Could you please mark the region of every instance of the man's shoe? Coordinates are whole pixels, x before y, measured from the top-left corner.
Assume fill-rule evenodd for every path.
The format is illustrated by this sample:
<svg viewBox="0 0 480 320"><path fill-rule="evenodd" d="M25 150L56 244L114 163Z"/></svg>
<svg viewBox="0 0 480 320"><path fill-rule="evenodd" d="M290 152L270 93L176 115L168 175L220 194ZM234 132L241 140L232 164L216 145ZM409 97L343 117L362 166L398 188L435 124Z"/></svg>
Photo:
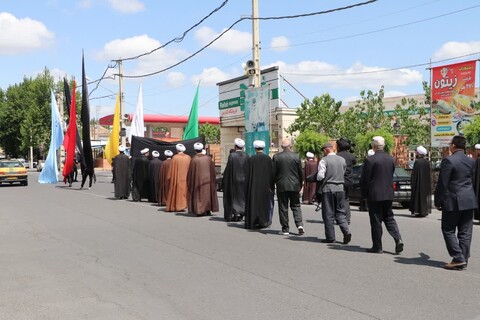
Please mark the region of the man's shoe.
<svg viewBox="0 0 480 320"><path fill-rule="evenodd" d="M444 269L451 270L463 270L466 268L467 264L466 262L456 262L452 260L452 262L448 263L443 266Z"/></svg>
<svg viewBox="0 0 480 320"><path fill-rule="evenodd" d="M350 243L352 235L351 233L344 235L343 242L343 244L347 244Z"/></svg>
<svg viewBox="0 0 480 320"><path fill-rule="evenodd" d="M374 253L381 254L383 253L383 250L382 249L372 248L374 247L367 249L366 248L366 252L370 253Z"/></svg>
<svg viewBox="0 0 480 320"><path fill-rule="evenodd" d="M279 233L286 236L289 235L289 231L284 229Z"/></svg>
<svg viewBox="0 0 480 320"><path fill-rule="evenodd" d="M402 252L404 248L404 242L403 244L402 240L397 240L396 243L395 250L396 254L398 254Z"/></svg>
<svg viewBox="0 0 480 320"><path fill-rule="evenodd" d="M303 226L299 226L298 229L298 231L299 235L303 235L305 232Z"/></svg>
<svg viewBox="0 0 480 320"><path fill-rule="evenodd" d="M322 239L321 242L324 243L334 243L335 241L336 240Z"/></svg>

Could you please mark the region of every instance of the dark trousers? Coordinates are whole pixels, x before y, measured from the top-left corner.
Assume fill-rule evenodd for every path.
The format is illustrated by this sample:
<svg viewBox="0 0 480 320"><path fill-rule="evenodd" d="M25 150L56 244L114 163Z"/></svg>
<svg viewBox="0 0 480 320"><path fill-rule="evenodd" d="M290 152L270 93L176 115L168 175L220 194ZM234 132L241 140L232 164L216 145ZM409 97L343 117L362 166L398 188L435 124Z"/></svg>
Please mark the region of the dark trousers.
<svg viewBox="0 0 480 320"><path fill-rule="evenodd" d="M401 240L401 236L399 231L398 226L394 218L392 207L392 201L386 201L368 202L368 206L371 228L371 234L374 249L382 250L382 237L383 231L382 226L382 222L384 223L386 228L389 233L394 239L396 241Z"/></svg>
<svg viewBox="0 0 480 320"><path fill-rule="evenodd" d="M473 214L474 210L466 210L464 211L442 211L442 217L441 228L448 252L455 262L467 262L470 255L470 247L472 238L473 218ZM455 233L458 229L458 234Z"/></svg>
<svg viewBox="0 0 480 320"><path fill-rule="evenodd" d="M280 223L282 227L282 231L289 231L289 226L288 207L290 202L290 207L292 211L296 227L303 226L302 218L302 214L300 200L300 193L293 191L287 191L283 192L277 192L278 203L279 209L278 207L279 217Z"/></svg>
<svg viewBox="0 0 480 320"><path fill-rule="evenodd" d="M344 201L345 205L344 206L345 210L345 214L347 222L350 223L351 219L351 212L349 203L349 199L350 187L348 187L344 185Z"/></svg>
<svg viewBox="0 0 480 320"><path fill-rule="evenodd" d="M324 222L325 234L326 240L333 241L335 240L335 227L334 223L337 222L344 236L345 235L350 233L347 221L345 215L345 211L344 204L345 200L343 191L336 192L322 192L322 217Z"/></svg>

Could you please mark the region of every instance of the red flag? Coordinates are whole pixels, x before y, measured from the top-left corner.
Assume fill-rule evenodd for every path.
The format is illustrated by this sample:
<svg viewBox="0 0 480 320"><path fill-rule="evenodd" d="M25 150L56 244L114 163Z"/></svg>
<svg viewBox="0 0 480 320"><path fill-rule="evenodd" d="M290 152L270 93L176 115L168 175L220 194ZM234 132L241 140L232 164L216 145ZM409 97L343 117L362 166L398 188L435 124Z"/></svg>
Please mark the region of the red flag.
<svg viewBox="0 0 480 320"><path fill-rule="evenodd" d="M62 173L64 177L64 183L67 179L67 176L71 173L73 169L75 153L76 141L77 130L76 123L76 84L73 80L72 96L70 108L69 124L64 140L64 147L67 153L64 167Z"/></svg>

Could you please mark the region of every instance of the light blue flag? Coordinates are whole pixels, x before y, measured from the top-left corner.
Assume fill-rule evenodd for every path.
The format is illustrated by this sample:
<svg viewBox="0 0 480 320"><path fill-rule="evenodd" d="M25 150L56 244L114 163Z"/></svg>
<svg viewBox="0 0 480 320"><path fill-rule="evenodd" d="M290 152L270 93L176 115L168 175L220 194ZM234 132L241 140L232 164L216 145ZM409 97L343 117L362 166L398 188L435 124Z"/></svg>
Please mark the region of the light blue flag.
<svg viewBox="0 0 480 320"><path fill-rule="evenodd" d="M39 183L57 183L58 181L57 151L61 146L63 142L64 137L63 130L61 125L61 121L58 109L53 91L51 91L51 138L49 150L48 154L38 180Z"/></svg>

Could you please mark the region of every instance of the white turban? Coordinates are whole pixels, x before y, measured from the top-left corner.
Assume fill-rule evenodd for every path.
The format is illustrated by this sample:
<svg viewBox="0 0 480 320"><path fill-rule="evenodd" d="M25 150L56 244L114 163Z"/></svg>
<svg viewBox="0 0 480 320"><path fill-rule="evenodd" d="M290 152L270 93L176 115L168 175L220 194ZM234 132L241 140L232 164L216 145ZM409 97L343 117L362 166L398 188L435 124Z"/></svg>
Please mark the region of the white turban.
<svg viewBox="0 0 480 320"><path fill-rule="evenodd" d="M376 136L372 138L372 141L374 145L383 146L385 145L385 139L383 137L379 136Z"/></svg>
<svg viewBox="0 0 480 320"><path fill-rule="evenodd" d="M158 158L160 155L161 154L157 151L155 149L152 153L152 156Z"/></svg>
<svg viewBox="0 0 480 320"><path fill-rule="evenodd" d="M306 155L307 158L314 158L314 154L311 152L307 152Z"/></svg>
<svg viewBox="0 0 480 320"><path fill-rule="evenodd" d="M126 148L124 145L120 145L118 149L120 153L121 152L123 152L127 149Z"/></svg>
<svg viewBox="0 0 480 320"><path fill-rule="evenodd" d="M375 153L376 152L372 149L369 149L367 153L368 156L373 156Z"/></svg>
<svg viewBox="0 0 480 320"><path fill-rule="evenodd" d="M235 145L240 148L242 148L246 145L245 144L244 140L240 139L241 138L236 138L234 141Z"/></svg>
<svg viewBox="0 0 480 320"><path fill-rule="evenodd" d="M203 147L204 147L202 143L197 142L197 143L194 144L194 150L195 150L199 151L203 149Z"/></svg>
<svg viewBox="0 0 480 320"><path fill-rule="evenodd" d="M253 143L254 148L257 149L261 149L265 148L265 142L261 140L255 140Z"/></svg>
<svg viewBox="0 0 480 320"><path fill-rule="evenodd" d="M182 144L177 144L176 146L176 150L180 152L184 152L186 149L186 147Z"/></svg>
<svg viewBox="0 0 480 320"><path fill-rule="evenodd" d="M165 149L164 154L166 157L171 157L173 156L173 152L170 150L166 150Z"/></svg>
<svg viewBox="0 0 480 320"><path fill-rule="evenodd" d="M475 147L476 150L479 150L480 148L480 144L476 144Z"/></svg>
<svg viewBox="0 0 480 320"><path fill-rule="evenodd" d="M206 155L206 153L207 153L205 149L204 149L200 152L204 155Z"/></svg>
<svg viewBox="0 0 480 320"><path fill-rule="evenodd" d="M416 149L417 153L421 155L425 155L427 154L427 150L426 148L422 146L418 146Z"/></svg>
<svg viewBox="0 0 480 320"><path fill-rule="evenodd" d="M147 153L148 151L149 153L149 148L145 148L141 150L141 153L142 155Z"/></svg>

